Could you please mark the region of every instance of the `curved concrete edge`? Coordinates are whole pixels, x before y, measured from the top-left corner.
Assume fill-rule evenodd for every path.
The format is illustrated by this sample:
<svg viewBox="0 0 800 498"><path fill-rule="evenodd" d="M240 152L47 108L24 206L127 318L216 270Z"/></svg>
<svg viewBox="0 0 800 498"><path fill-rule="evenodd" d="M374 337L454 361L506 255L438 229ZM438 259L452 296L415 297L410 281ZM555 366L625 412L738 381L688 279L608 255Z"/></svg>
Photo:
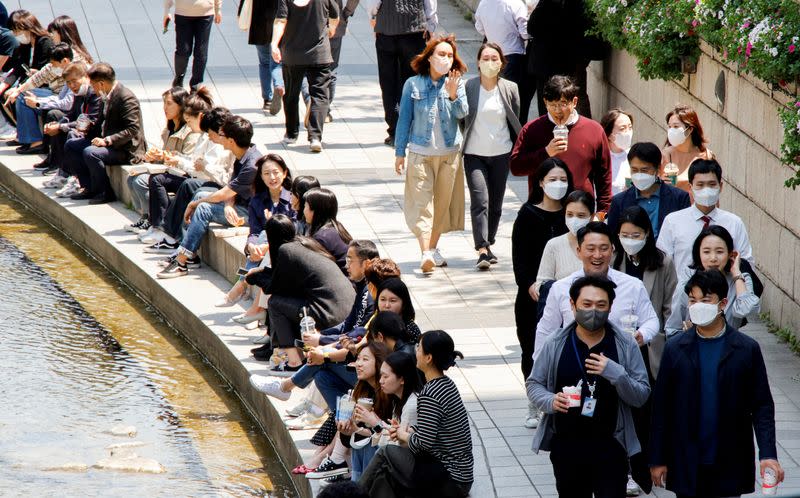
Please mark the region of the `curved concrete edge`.
<svg viewBox="0 0 800 498"><path fill-rule="evenodd" d="M131 220L134 214L119 203L88 207L85 201L79 202L50 197L40 186L47 179L31 169L33 159L15 156L12 149L0 152L0 183L12 196L87 252L161 314L168 324L187 340L230 385L247 410L273 445L286 471L303 462L298 447L280 417L278 409L287 405L267 397L253 388L249 382L250 370L265 366L245 357L244 352L249 356L250 340L242 341L241 327L217 327L219 314L197 313L198 306L188 306L186 296L174 291L192 290L192 298L206 303L221 296L230 284L213 270L199 270L201 278L180 287L188 277L165 281L156 280L153 275L157 258L137 257L141 246L135 247L135 254L125 250L118 239L122 238L120 227ZM307 498L312 496L311 486L305 477L290 474L299 496ZM197 287L217 288L217 293L201 297L203 290ZM236 328L231 334L227 328ZM222 328L221 333L212 329ZM198 286L201 281L208 285Z"/></svg>

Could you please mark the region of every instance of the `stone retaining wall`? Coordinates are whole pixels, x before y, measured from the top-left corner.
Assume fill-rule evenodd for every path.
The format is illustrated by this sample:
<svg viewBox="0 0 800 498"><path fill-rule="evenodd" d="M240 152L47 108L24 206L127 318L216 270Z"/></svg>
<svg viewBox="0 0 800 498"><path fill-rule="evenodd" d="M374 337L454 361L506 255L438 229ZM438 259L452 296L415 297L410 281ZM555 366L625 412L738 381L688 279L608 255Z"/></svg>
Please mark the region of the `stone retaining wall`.
<svg viewBox="0 0 800 498"><path fill-rule="evenodd" d="M696 74L686 75L680 82L645 81L640 78L635 66L637 60L625 52L615 50L609 60L590 65L588 87L594 117L599 119L608 108L619 107L632 112L635 122L635 141L651 140L661 145L666 138L666 113L675 103L686 103L697 110L710 146L723 168L725 182L721 195L721 207L740 215L747 226L759 272L765 277L765 290L762 299L762 310L770 312L774 322L800 332L800 192L785 188L782 182L794 174L792 168L780 162L779 153L783 132L777 112L779 106L789 101L790 94L773 89L762 81L748 75L738 74L735 67L721 62L709 46L703 44ZM721 72L725 78L725 101L721 106L715 95L715 86Z"/></svg>

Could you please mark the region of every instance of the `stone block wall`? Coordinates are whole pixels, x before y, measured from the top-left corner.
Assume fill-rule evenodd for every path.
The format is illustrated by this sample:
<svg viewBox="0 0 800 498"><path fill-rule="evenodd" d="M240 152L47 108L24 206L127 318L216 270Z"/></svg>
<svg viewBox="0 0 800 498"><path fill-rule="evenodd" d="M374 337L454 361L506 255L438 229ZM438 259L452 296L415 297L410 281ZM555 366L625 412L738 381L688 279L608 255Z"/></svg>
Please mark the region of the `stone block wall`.
<svg viewBox="0 0 800 498"><path fill-rule="evenodd" d="M626 52L615 51L609 60L590 65L588 88L594 117L599 119L608 108L620 107L633 113L635 130L634 141L653 141L662 146L666 139L666 113L676 103L686 103L697 110L711 149L723 166L724 184L721 195L721 207L739 215L747 225L759 273L766 287L762 299L762 310L770 312L775 322L800 333L800 192L785 188L782 182L793 174L792 168L780 162L779 153L783 133L776 109L789 100L790 95L774 90L761 80L737 73L736 68L720 61L711 48L705 45L695 74L685 75L681 82L643 81L636 70L636 60ZM715 94L715 86L720 73L724 73L726 96L724 104L720 105Z"/></svg>

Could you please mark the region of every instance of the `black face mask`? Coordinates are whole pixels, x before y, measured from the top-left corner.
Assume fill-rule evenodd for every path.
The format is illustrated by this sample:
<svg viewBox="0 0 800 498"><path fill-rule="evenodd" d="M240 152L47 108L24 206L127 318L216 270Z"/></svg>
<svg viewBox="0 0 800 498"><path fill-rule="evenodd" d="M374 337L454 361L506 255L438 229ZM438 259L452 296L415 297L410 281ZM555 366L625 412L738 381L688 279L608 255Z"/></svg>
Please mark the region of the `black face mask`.
<svg viewBox="0 0 800 498"><path fill-rule="evenodd" d="M598 330L606 325L608 319L609 311L601 311L594 309L576 309L575 314L575 319L578 324L587 330L592 331Z"/></svg>

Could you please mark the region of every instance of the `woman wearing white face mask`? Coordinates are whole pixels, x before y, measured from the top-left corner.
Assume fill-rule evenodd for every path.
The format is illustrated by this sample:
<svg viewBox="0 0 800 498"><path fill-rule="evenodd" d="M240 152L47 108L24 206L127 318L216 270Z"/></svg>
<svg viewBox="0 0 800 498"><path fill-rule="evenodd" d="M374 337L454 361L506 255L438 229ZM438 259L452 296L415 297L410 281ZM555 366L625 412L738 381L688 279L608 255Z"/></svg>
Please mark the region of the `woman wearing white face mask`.
<svg viewBox="0 0 800 498"><path fill-rule="evenodd" d="M480 253L475 267L483 271L498 261L491 250L498 229L509 168L508 163L509 155L521 126L518 116L520 107L518 88L515 83L498 76L506 64L506 60L499 45L485 42L478 51L479 78L470 79L465 86L469 112L464 121L463 161L470 195L470 210L475 248Z"/></svg>
<svg viewBox="0 0 800 498"><path fill-rule="evenodd" d="M441 234L464 228L464 214L463 173L458 151L462 138L458 122L468 114L467 100L461 76L468 68L458 56L454 37L432 39L410 65L418 75L406 80L403 88L395 137L395 171L400 176L408 166L404 194L404 212L407 225L417 238L422 254L420 269L425 274L431 273L435 266L446 266L446 262L437 247ZM408 148L408 163L406 164L406 148Z"/></svg>
<svg viewBox="0 0 800 498"><path fill-rule="evenodd" d="M535 333L538 320L537 306L538 292L534 287L546 242L567 232L564 215L564 205L567 194L573 190L572 174L566 164L560 158L548 158L538 167L536 179L528 200L520 208L512 230L512 257L514 274L518 289L515 304L515 316L517 335L522 349L521 364L523 377L527 378L531 373ZM533 429L539 422L535 412L528 415L525 425Z"/></svg>
<svg viewBox="0 0 800 498"><path fill-rule="evenodd" d="M713 225L701 231L694 243L692 251L693 263L690 267L695 270L706 270L717 269L724 274L729 285L728 301L724 311L726 323L737 329L745 324L747 315L760 310L760 295L763 290L761 283L755 276L752 268L747 260L742 259L734 247L733 239L727 229L717 225ZM672 305L672 314L666 323L666 332L668 337L688 329L692 324L689 313L688 299L681 282L673 298Z"/></svg>
<svg viewBox="0 0 800 498"><path fill-rule="evenodd" d="M660 332L645 346L640 332L636 332L635 336L647 368L651 385L656 379L666 340L663 326L670 315L672 298L678 281L672 259L657 248L649 216L643 207L631 206L624 210L620 218L617 233L619 242L613 268L643 281L660 322ZM650 493L652 485L647 458L648 452L647 445L650 429L650 406L649 401L641 407L633 410L634 423L642 448L642 452L629 459L633 478L629 476L629 488L634 489L640 486L645 493Z"/></svg>
<svg viewBox="0 0 800 498"><path fill-rule="evenodd" d="M600 123L608 139L610 149L612 172L612 194L615 195L623 191L627 188L626 181L630 176L630 170L627 157L627 154L632 144L633 130L633 116L629 113L620 109L616 108L607 112L605 116L601 119Z"/></svg>
<svg viewBox="0 0 800 498"><path fill-rule="evenodd" d="M677 168L677 179L675 185L688 192L690 188L688 180L688 168L692 161L698 158L705 159L713 159L714 155L707 146L707 142L697 114L693 108L682 104L677 106L666 115L667 129L667 139L662 154L662 171L670 165ZM665 181L672 182L672 178L668 174L669 170L661 177Z"/></svg>

